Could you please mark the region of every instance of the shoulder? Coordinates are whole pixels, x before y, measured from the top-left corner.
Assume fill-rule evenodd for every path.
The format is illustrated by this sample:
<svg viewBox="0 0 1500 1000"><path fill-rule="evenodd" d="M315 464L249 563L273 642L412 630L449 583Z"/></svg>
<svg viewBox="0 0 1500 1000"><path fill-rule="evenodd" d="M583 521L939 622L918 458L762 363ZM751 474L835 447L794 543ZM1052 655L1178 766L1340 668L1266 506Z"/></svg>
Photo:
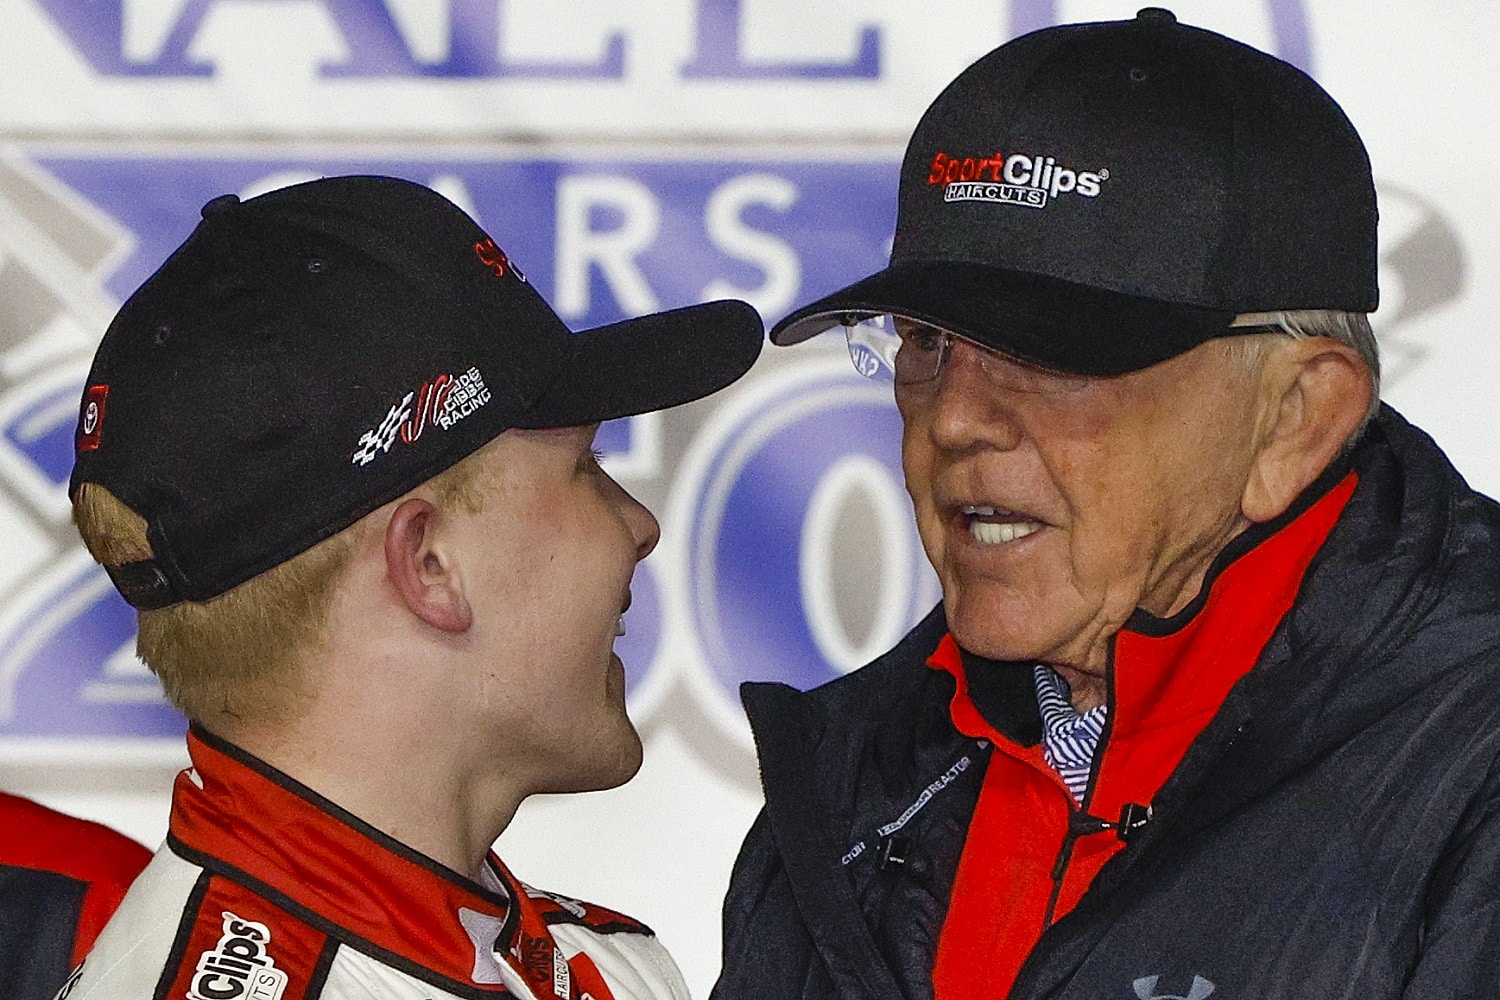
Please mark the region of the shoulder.
<svg viewBox="0 0 1500 1000"><path fill-rule="evenodd" d="M254 890L230 878L209 871L163 847L132 886L73 981L67 1000L143 1000L156 996L279 996L288 982L316 982L327 973L327 960L332 954L329 937Z"/></svg>
<svg viewBox="0 0 1500 1000"><path fill-rule="evenodd" d="M85 882L117 887L121 894L151 859L151 852L135 841L101 824L66 815L26 799L0 792L0 863L47 870L70 876Z"/></svg>
<svg viewBox="0 0 1500 1000"><path fill-rule="evenodd" d="M523 887L531 904L549 926L550 932L580 980L578 994L591 993L589 980L597 977L614 1000L690 1000L684 978L670 954L645 924L620 912L583 901L527 886Z"/></svg>
<svg viewBox="0 0 1500 1000"><path fill-rule="evenodd" d="M1500 709L1500 671L1500 504L1471 488L1430 438L1386 406L1354 457L1361 481L1327 547L1325 589L1343 589L1358 595L1359 606L1346 616L1346 628L1373 636L1374 653L1409 662L1412 676L1422 683L1474 689L1471 710ZM1313 606L1335 603L1325 596Z"/></svg>
<svg viewBox="0 0 1500 1000"><path fill-rule="evenodd" d="M924 696L927 687L940 688L946 685L945 677L925 665L947 630L943 605L937 605L891 650L850 674L805 692L778 683L747 683L741 687L742 699L758 738L770 736L787 724L798 724L814 732L828 726L855 731L881 722L890 717L908 715L914 704L922 704L931 699Z"/></svg>
<svg viewBox="0 0 1500 1000"><path fill-rule="evenodd" d="M1500 504L1471 488L1433 439L1385 404L1356 448L1351 459L1361 481L1339 521L1341 529L1362 545L1358 550L1362 556L1396 563L1413 575L1463 575L1467 563L1482 563L1490 572L1475 583L1492 591L1497 587L1492 563L1500 548Z"/></svg>
<svg viewBox="0 0 1500 1000"><path fill-rule="evenodd" d="M180 926L201 881L202 870L162 848L136 881L98 938L66 992L67 1000L128 1000L151 997L173 953Z"/></svg>

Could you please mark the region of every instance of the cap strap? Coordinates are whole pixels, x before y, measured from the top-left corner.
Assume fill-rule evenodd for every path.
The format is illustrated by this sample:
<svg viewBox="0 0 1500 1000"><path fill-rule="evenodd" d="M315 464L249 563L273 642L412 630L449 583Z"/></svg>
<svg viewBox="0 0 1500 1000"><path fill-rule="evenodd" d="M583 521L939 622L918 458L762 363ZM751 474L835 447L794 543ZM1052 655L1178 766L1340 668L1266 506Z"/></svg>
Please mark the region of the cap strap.
<svg viewBox="0 0 1500 1000"><path fill-rule="evenodd" d="M128 603L140 610L156 610L176 603L182 600L154 560L140 560L104 568L117 589Z"/></svg>

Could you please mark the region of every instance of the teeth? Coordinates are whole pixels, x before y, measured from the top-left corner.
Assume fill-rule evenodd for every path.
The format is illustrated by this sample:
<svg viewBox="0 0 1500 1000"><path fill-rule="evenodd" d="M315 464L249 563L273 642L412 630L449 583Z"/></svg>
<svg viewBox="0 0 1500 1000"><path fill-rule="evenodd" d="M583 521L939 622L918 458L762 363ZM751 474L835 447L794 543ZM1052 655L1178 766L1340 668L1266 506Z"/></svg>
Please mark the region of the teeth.
<svg viewBox="0 0 1500 1000"><path fill-rule="evenodd" d="M617 637L627 635L627 630L623 613L617 620L616 630L615 634Z"/></svg>
<svg viewBox="0 0 1500 1000"><path fill-rule="evenodd" d="M1027 519L1013 511L986 505L968 504L961 508L962 514L971 519L969 525L972 536L982 544L1000 544L1014 541L1034 533L1043 526L1041 522ZM988 518L1011 518L1011 520L982 520Z"/></svg>
<svg viewBox="0 0 1500 1000"><path fill-rule="evenodd" d="M971 535L982 544L998 544L1011 542L1034 533L1042 527L1040 523L1031 521L998 523L975 521L970 524Z"/></svg>

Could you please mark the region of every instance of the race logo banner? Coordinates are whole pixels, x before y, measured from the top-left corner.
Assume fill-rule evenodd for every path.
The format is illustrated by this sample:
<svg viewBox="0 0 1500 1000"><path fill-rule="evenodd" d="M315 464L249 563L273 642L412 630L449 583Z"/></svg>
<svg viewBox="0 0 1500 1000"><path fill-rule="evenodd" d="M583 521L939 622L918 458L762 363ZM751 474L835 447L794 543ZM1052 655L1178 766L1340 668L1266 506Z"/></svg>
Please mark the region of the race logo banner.
<svg viewBox="0 0 1500 1000"><path fill-rule="evenodd" d="M769 319L884 266L889 252L902 139L934 90L969 57L950 38L932 82L904 69L903 46L975 24L916 22L832 6L816 48L778 52L757 0L682 0L661 16L684 18L686 47L665 58L628 17L591 13L578 25L594 49L520 55L530 37L556 40L558 17L538 20L517 3L450 0L425 7L395 0L318 0L299 7L189 0L26 0L0 47L10 57L29 39L48 60L0 59L0 79L73 97L72 129L110 135L138 113L122 105L149 93L151 117L200 136L192 143L27 143L0 156L0 513L6 558L0 561L0 755L9 741L96 738L176 741L184 725L133 651L133 615L78 546L64 492L90 355L113 311L192 230L204 202L231 191L243 197L331 173L388 173L432 186L475 216L497 241L474 248L479 264L536 285L575 329L721 296L747 298ZM727 730L745 736L736 690L742 680L781 679L805 688L840 675L889 646L938 596L914 533L899 471L899 421L887 392L855 375L835 337L828 343L768 352L751 377L713 402L607 424L598 437L610 472L664 518L664 542L637 572L622 652L633 712L645 718L679 686ZM1377 319L1390 389L1419 369L1430 349L1410 331L1464 293L1469 279L1459 230L1431 198L1403 186L1381 185L1383 310ZM944 150L932 160L930 181L948 197L1012 200L1021 211L1060 198L1108 197L1108 163L1073 164L1024 148ZM681 144L644 156L619 145L442 148L430 136L516 127L574 132L579 114L611 128L793 135L816 117L815 134L869 127L885 140L818 149ZM412 388L411 400L379 400L368 442L350 442L352 460L366 462L449 426L488 399L481 372L453 370ZM365 128L374 107L395 132L420 125L425 141L357 153L344 146L210 144L203 136L263 127L276 134ZM1312 71L1314 53L1301 0L1269 0L1225 16L1249 39ZM1046 0L1006 0L963 43L977 50L1058 21L1064 5ZM259 77L222 34L243 21L245 52L285 43L289 54ZM325 41L289 41L288 18L315 18ZM29 101L14 101L0 115L38 135ZM251 109L242 122L223 115L224 102ZM93 431L100 433L108 398L101 392ZM249 99L276 77L269 103ZM495 99L523 87L527 100Z"/></svg>

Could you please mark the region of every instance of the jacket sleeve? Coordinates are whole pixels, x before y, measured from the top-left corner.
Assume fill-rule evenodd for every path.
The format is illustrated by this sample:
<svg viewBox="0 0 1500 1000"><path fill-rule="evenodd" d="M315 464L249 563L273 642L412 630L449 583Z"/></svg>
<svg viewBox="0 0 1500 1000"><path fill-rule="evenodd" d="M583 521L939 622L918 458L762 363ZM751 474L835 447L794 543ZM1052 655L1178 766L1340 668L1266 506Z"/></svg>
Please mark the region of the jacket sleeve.
<svg viewBox="0 0 1500 1000"><path fill-rule="evenodd" d="M833 990L796 905L764 808L750 829L734 867L723 911L723 968L709 1000L787 1000L832 996Z"/></svg>
<svg viewBox="0 0 1500 1000"><path fill-rule="evenodd" d="M1421 937L1418 961L1402 995L1404 1000L1486 1000L1500 996L1500 792L1492 770L1488 798L1474 806L1445 851L1434 874L1428 896L1428 910Z"/></svg>

